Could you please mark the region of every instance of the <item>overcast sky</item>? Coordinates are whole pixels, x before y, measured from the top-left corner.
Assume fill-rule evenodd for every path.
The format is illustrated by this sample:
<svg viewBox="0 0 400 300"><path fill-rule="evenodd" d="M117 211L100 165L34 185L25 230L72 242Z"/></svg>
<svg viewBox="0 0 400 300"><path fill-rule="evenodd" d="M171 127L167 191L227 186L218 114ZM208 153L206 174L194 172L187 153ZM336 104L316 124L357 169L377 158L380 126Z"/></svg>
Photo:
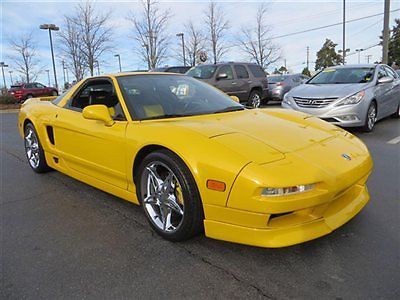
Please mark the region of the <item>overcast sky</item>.
<svg viewBox="0 0 400 300"><path fill-rule="evenodd" d="M271 26L271 36L276 37L321 26L342 22L342 1L276 1L217 1L230 23L230 27L226 37L226 45L236 44L236 35L242 26L254 26L256 11L261 2L267 3L268 13L265 22ZM10 81L8 70L12 70L13 63L8 56L12 53L9 47L9 39L32 31L35 40L38 44L38 54L44 69L51 69L51 60L48 35L45 31L39 29L39 25L43 23L53 23L59 26L62 30L64 14L73 14L77 1L21 1L1 0L1 59L11 67L6 70L8 86ZM137 1L94 1L96 9L100 12L112 10L110 24L114 29L114 50L104 55L101 62L101 73L112 73L118 71L118 63L113 54L119 53L121 57L123 70L145 69L146 64L138 59L133 50L137 46L131 37L134 33L132 26L126 18L130 12L139 14L141 10L141 4ZM338 46L338 51L342 46L342 26L336 26L282 38L275 38L274 42L282 49L282 60L273 65L271 69L283 65L285 58L288 69L294 72L299 72L305 67L306 55L306 47L310 46L310 61L314 63L316 53L321 47L326 38L332 39ZM179 47L179 39L174 35L185 29L181 26L189 20L200 26L204 25L204 13L209 1L166 1L160 0L160 9L170 9L172 15L168 29L171 35L171 50ZM383 27L383 14L363 20L347 24L347 48L351 49L352 54L356 48L366 48L377 44ZM383 13L383 0L357 1L347 0L346 16L348 20L376 14ZM222 60L229 61L236 60L245 61L249 58L236 47L232 47ZM364 51L361 55L361 62L366 62L366 55L371 55L371 62L381 60L381 47L377 46ZM58 82L62 82L62 71L59 54L56 48ZM173 51L169 51L171 55L164 64L171 65L179 64ZM400 9L400 0L391 0L391 10ZM391 14L390 25L394 25L394 17L400 18L400 10ZM358 59L357 54L348 56L348 63L357 63ZM42 74L38 80L47 85L47 74Z"/></svg>

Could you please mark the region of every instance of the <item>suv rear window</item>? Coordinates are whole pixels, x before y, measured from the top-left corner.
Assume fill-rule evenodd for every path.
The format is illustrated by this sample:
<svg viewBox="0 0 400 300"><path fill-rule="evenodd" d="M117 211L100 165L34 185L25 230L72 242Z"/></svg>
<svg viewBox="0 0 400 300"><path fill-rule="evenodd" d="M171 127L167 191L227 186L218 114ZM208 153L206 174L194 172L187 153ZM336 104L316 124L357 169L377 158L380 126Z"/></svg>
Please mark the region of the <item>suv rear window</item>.
<svg viewBox="0 0 400 300"><path fill-rule="evenodd" d="M250 71L254 77L266 77L266 75L262 68L260 66L253 64L249 65L247 65Z"/></svg>

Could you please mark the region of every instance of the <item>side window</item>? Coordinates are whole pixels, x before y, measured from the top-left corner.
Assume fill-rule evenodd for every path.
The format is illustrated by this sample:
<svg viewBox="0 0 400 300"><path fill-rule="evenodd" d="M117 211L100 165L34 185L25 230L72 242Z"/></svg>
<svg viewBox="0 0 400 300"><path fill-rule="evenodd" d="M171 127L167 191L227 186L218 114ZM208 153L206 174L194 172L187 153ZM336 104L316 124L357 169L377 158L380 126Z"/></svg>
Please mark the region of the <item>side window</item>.
<svg viewBox="0 0 400 300"><path fill-rule="evenodd" d="M262 68L259 66L255 64L250 64L248 65L247 65L250 71L254 77L266 77L266 75Z"/></svg>
<svg viewBox="0 0 400 300"><path fill-rule="evenodd" d="M233 71L230 65L224 65L220 67L218 71L218 75L217 76L220 74L224 74L223 73L227 74L227 78L224 79L228 80L232 80L234 79L233 72Z"/></svg>
<svg viewBox="0 0 400 300"><path fill-rule="evenodd" d="M388 76L386 72L383 67L380 67L379 71L378 72L378 79L380 79L384 77Z"/></svg>
<svg viewBox="0 0 400 300"><path fill-rule="evenodd" d="M117 96L114 92L113 86L111 82L106 79L100 79L96 80L90 80L80 88L70 101L68 105L69 108L78 111L82 111L86 106L93 105L104 105L108 107L111 115L114 120L126 120L124 113L120 104Z"/></svg>
<svg viewBox="0 0 400 300"><path fill-rule="evenodd" d="M249 78L249 75L246 69L243 65L235 65L234 68L238 79L242 79Z"/></svg>
<svg viewBox="0 0 400 300"><path fill-rule="evenodd" d="M28 83L30 84L25 84L24 88L26 89L30 89L34 88L34 84Z"/></svg>
<svg viewBox="0 0 400 300"><path fill-rule="evenodd" d="M38 88L43 89L41 88L45 88L45 86L39 83L35 83L35 87Z"/></svg>
<svg viewBox="0 0 400 300"><path fill-rule="evenodd" d="M387 67L385 67L386 73L387 73L389 77L391 77L395 79L397 78L397 76L393 70Z"/></svg>

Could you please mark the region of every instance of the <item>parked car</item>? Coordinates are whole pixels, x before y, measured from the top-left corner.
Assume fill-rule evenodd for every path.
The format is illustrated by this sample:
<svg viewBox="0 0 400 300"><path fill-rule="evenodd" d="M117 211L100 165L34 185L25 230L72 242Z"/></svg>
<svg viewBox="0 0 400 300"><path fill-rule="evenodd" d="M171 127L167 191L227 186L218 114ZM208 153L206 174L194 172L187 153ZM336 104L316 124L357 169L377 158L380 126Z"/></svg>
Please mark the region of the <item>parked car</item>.
<svg viewBox="0 0 400 300"><path fill-rule="evenodd" d="M277 75L267 76L268 80L269 98L271 100L276 100L281 101L283 100L283 96L293 88L305 82L311 78L302 74L288 74L286 75Z"/></svg>
<svg viewBox="0 0 400 300"><path fill-rule="evenodd" d="M199 65L190 69L186 74L189 76L199 79L216 87L231 96L235 96L239 98L240 102L246 102L249 106L258 107L261 105L262 101L266 99L268 95L268 83L266 75L262 68L256 64L250 63L239 63L231 62L229 63L209 64Z"/></svg>
<svg viewBox="0 0 400 300"><path fill-rule="evenodd" d="M160 72L177 73L184 74L192 67L188 66L173 66L169 67L163 67L155 68L149 71L150 72Z"/></svg>
<svg viewBox="0 0 400 300"><path fill-rule="evenodd" d="M30 98L45 96L57 96L58 92L56 88L52 87L46 87L46 86L42 84L37 82L32 82L34 83L23 83L12 85L10 89L8 91L9 94L13 96L20 102Z"/></svg>
<svg viewBox="0 0 400 300"><path fill-rule="evenodd" d="M372 168L372 159L365 145L359 139L336 127L315 117L305 118L301 113L280 109L253 110L245 107L210 85L185 75L165 73L120 73L89 78L80 82L65 94L52 101L26 100L19 112L19 132L24 142L27 162L35 172L42 173L54 169L140 206L154 231L165 239L176 242L185 240L204 231L207 237L262 247L281 247L301 243L327 235L353 218L370 201L366 183Z"/></svg>
<svg viewBox="0 0 400 300"><path fill-rule="evenodd" d="M367 65L351 65L331 67L325 69L317 74L306 83L295 88L286 94L282 103L282 107L292 109L315 115L328 122L345 127L361 127L366 131L372 131L376 121L385 117L392 115L399 117L400 113L400 79L398 74L389 66L380 64L376 65L369 64Z"/></svg>

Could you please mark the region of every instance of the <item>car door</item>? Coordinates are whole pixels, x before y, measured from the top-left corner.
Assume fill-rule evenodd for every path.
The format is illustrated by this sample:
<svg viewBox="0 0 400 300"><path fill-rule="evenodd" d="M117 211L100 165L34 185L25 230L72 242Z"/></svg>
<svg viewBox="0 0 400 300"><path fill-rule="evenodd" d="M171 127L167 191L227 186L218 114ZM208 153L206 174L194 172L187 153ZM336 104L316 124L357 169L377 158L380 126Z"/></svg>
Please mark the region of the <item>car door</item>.
<svg viewBox="0 0 400 300"><path fill-rule="evenodd" d="M30 94L32 97L36 97L38 96L37 93L36 88L35 90L34 85L33 83L29 83L24 85L24 89L25 95L29 96Z"/></svg>
<svg viewBox="0 0 400 300"><path fill-rule="evenodd" d="M236 90L234 95L238 97L241 101L244 101L248 100L250 92L250 85L252 82L250 79L249 74L245 66L243 65L234 65L234 69L237 80L236 78L237 85L236 83Z"/></svg>
<svg viewBox="0 0 400 300"><path fill-rule="evenodd" d="M399 76L395 73L395 71L390 68L386 66L384 67L386 71L386 72L389 77L393 78L393 81L391 85L391 90L389 91L390 103L388 103L389 106L388 111L389 109L388 114L391 114L396 111L399 105L400 99L400 80Z"/></svg>
<svg viewBox="0 0 400 300"><path fill-rule="evenodd" d="M237 81L235 80L232 68L230 65L224 65L220 66L216 73L215 78L214 86L229 95L236 95L237 91ZM222 77L221 76L221 75L226 75Z"/></svg>
<svg viewBox="0 0 400 300"><path fill-rule="evenodd" d="M377 81L375 89L375 98L377 102L378 106L378 119L379 119L390 114L391 108L390 110L391 102L391 92L393 88L393 83L378 83L378 80L384 77L387 77L388 75L384 67L383 66L379 66L377 72Z"/></svg>
<svg viewBox="0 0 400 300"><path fill-rule="evenodd" d="M36 92L38 96L47 96L48 94L45 86L39 83L35 83Z"/></svg>
<svg viewBox="0 0 400 300"><path fill-rule="evenodd" d="M127 188L125 133L127 125L125 115L121 107L119 100L115 94L111 79L106 78L99 78L85 81L64 107L54 117L54 139L56 149L64 165L68 168L112 185L125 189ZM114 119L115 123L111 126L106 126L102 121L90 120L83 118L82 113L83 108L89 105L95 104L99 104L99 100L95 97L91 99L92 94L102 92L107 91L109 96L103 98L101 103L105 103Z"/></svg>

